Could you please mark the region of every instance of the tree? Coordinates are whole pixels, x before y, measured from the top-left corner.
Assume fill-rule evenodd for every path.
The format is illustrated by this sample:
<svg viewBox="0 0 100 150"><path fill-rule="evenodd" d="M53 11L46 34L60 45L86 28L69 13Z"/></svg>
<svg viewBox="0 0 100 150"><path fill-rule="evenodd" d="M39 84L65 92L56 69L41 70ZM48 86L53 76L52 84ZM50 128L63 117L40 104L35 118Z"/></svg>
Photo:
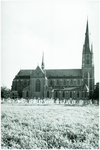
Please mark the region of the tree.
<svg viewBox="0 0 100 150"><path fill-rule="evenodd" d="M93 94L93 99L98 100L99 103L99 83L100 82L96 83Z"/></svg>
<svg viewBox="0 0 100 150"><path fill-rule="evenodd" d="M10 88L9 90L6 86L2 86L4 87L1 87L1 98L6 98L6 99L10 97L11 92Z"/></svg>
<svg viewBox="0 0 100 150"><path fill-rule="evenodd" d="M20 98L19 97L18 92L16 91L11 91L11 95L10 95L12 99Z"/></svg>

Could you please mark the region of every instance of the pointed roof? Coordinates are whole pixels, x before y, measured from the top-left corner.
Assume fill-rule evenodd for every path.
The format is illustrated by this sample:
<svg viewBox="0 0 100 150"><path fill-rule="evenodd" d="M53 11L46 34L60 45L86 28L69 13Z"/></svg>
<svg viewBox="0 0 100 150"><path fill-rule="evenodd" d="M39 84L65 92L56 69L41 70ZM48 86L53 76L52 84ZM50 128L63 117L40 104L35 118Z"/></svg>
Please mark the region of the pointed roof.
<svg viewBox="0 0 100 150"><path fill-rule="evenodd" d="M43 77L44 79L45 75L45 74L43 70L38 66L37 67L33 72L32 71L31 77L35 77L38 78L36 77L40 78Z"/></svg>
<svg viewBox="0 0 100 150"><path fill-rule="evenodd" d="M86 33L89 33L88 26L88 18L87 20L86 31Z"/></svg>
<svg viewBox="0 0 100 150"><path fill-rule="evenodd" d="M42 71L44 68L44 53L43 51L42 57L42 61L41 65Z"/></svg>
<svg viewBox="0 0 100 150"><path fill-rule="evenodd" d="M37 73L41 73L42 72L44 74L43 70L38 66L37 65L36 69L35 69ZM35 71L34 70L34 72L35 72Z"/></svg>
<svg viewBox="0 0 100 150"><path fill-rule="evenodd" d="M83 48L83 53L87 53L90 52L89 39L89 33L88 22L88 18L87 20L86 31L85 36L85 40Z"/></svg>

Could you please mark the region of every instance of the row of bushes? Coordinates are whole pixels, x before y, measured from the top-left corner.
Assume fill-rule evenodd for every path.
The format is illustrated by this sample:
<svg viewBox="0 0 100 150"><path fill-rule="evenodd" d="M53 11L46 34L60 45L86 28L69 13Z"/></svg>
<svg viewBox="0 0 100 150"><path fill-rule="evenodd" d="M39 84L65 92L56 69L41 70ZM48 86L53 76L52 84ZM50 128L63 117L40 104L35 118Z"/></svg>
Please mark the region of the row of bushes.
<svg viewBox="0 0 100 150"><path fill-rule="evenodd" d="M1 87L1 98L7 99L10 98L12 99L13 97L14 99L19 98L18 93L17 92L13 93L11 90L6 87ZM99 83L97 83L94 89L94 92L92 98L92 103L96 102L94 101L97 100L98 100L98 105L99 103ZM58 100L54 100L55 102ZM14 94L14 95L13 96L13 94ZM39 99L38 98L38 100L39 100ZM94 99L94 100L93 101L93 99ZM60 101L60 100L59 99L59 101Z"/></svg>
<svg viewBox="0 0 100 150"><path fill-rule="evenodd" d="M61 99L50 99L46 98L44 99L37 98L39 99L33 98L35 99L22 99L24 98L18 99L13 99L7 98L9 99L2 99L1 101L2 105L4 103L16 103L21 104L19 103L24 104L67 104L74 105L78 104L78 105L93 104L98 104L98 100L75 100L73 99L74 100L70 99L66 100L68 99L59 100Z"/></svg>

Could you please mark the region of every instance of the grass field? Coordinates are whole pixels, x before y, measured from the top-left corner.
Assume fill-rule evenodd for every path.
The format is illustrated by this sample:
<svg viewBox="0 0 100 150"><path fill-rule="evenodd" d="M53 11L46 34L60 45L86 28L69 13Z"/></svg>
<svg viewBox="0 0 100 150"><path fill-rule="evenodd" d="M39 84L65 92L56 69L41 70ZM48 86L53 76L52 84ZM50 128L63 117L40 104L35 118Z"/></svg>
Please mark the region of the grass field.
<svg viewBox="0 0 100 150"><path fill-rule="evenodd" d="M54 148L61 149L65 148L68 149L99 149L99 106L82 106L84 107L78 106L66 106L62 105L34 106L10 106L2 104L1 107L1 148L5 148L30 149L34 149L38 148L43 149L50 149Z"/></svg>

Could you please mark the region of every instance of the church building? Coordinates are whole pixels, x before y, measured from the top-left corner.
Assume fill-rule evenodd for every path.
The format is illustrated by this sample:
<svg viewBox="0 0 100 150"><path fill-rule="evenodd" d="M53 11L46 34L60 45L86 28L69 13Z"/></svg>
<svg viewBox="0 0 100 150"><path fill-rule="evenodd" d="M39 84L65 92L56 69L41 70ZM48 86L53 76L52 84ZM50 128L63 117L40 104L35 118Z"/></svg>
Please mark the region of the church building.
<svg viewBox="0 0 100 150"><path fill-rule="evenodd" d="M18 93L19 97L28 98L50 98L69 99L88 99L92 96L94 88L94 71L93 52L93 48L92 44L90 47L89 38L89 34L88 23L88 19L87 21L85 37L85 40L83 45L82 60L82 65L81 69L45 69L44 59L44 55L43 53L41 67L37 66L36 69L28 70L20 70L13 80L12 85L12 92L14 96L14 93Z"/></svg>

